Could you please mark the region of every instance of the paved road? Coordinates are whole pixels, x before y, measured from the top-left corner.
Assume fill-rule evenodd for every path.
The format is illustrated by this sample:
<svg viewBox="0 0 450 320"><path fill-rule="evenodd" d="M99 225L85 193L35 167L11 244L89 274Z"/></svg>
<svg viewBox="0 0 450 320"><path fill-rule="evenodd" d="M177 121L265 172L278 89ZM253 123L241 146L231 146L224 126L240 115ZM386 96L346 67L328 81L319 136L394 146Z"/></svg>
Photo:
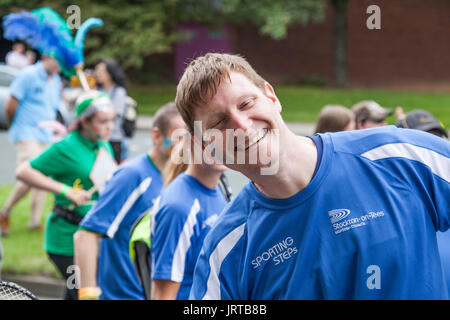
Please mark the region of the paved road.
<svg viewBox="0 0 450 320"><path fill-rule="evenodd" d="M15 168L15 153L13 145L8 142L7 131L0 130L0 135L0 184L11 184L15 182L14 172ZM141 117L138 122L138 129L135 135L131 140L130 151L132 157L147 151L151 148L152 144L149 128L152 120L151 117ZM239 173L231 170L227 170L226 175L227 175L234 194L236 194L248 180L246 177ZM298 134L304 135L311 134L313 128L313 124L308 124L290 123L289 126L291 130Z"/></svg>
<svg viewBox="0 0 450 320"><path fill-rule="evenodd" d="M13 184L15 180L14 174L16 157L13 145L9 143L6 131L0 131L0 144L1 148L0 153L1 153L0 160L0 184ZM131 142L130 151L132 157L145 152L150 149L152 144L149 132L148 130L137 130L137 131ZM232 188L234 192L239 191L248 179L239 173L228 170L227 174Z"/></svg>

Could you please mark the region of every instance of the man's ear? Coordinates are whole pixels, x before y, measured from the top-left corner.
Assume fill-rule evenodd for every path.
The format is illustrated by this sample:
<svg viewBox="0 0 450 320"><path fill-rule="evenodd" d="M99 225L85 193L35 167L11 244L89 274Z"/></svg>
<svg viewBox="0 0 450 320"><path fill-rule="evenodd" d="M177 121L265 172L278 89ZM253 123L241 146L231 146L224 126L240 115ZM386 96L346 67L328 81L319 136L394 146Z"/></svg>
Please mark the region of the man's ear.
<svg viewBox="0 0 450 320"><path fill-rule="evenodd" d="M265 82L265 86L266 96L279 108L278 111L281 112L282 107L280 102L277 97L273 88L268 82Z"/></svg>
<svg viewBox="0 0 450 320"><path fill-rule="evenodd" d="M161 131L157 127L153 127L151 131L151 135L153 143L156 146L160 146L163 144L163 140L164 138Z"/></svg>

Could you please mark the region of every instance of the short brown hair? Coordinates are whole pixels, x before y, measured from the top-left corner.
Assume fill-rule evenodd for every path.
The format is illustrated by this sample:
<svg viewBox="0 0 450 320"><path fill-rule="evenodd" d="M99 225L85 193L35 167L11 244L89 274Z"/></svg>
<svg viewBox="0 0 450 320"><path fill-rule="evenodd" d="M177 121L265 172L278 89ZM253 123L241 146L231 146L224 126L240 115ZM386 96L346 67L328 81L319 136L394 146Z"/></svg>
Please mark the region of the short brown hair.
<svg viewBox="0 0 450 320"><path fill-rule="evenodd" d="M194 129L194 109L207 103L215 95L222 80L226 78L230 79L229 75L231 71L238 72L244 75L254 84L264 92L265 85L266 81L259 75L256 72L244 58L238 55L214 53L210 53L197 58L188 65L183 75L178 84L175 102L178 109L190 132L193 133Z"/></svg>
<svg viewBox="0 0 450 320"><path fill-rule="evenodd" d="M158 109L153 118L152 129L154 128L158 128L165 137L168 133L170 128L170 122L175 116L179 114L174 102L169 102Z"/></svg>
<svg viewBox="0 0 450 320"><path fill-rule="evenodd" d="M347 126L354 118L353 112L345 107L340 105L327 105L322 108L316 126L315 133L336 132L343 131Z"/></svg>

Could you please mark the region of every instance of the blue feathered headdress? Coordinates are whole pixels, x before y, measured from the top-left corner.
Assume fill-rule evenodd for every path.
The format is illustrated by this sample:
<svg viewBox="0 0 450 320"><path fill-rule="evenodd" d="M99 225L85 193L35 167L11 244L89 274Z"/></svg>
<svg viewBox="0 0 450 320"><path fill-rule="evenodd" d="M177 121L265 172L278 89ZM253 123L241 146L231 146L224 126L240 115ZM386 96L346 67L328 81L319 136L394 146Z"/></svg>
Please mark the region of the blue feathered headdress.
<svg viewBox="0 0 450 320"><path fill-rule="evenodd" d="M83 52L85 35L88 29L94 26L99 26L103 24L102 20L97 18L91 18L86 21L79 27L75 41L67 24L55 11L48 7L44 7L30 12L24 11L20 13L11 13L3 18L4 37L9 40L13 41L18 39L24 41L44 55L51 56L57 60L63 74L69 77L75 74L74 67L84 63Z"/></svg>

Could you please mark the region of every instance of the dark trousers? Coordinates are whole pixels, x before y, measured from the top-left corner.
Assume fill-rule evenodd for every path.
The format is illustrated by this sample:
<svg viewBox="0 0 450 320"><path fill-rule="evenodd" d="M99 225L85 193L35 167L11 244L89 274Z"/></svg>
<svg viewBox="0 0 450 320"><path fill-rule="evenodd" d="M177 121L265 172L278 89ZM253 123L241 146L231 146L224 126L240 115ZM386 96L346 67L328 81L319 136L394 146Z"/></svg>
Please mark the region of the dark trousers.
<svg viewBox="0 0 450 320"><path fill-rule="evenodd" d="M67 273L68 269L68 267L74 265L74 258L73 256L69 256L57 255L48 253L48 255L50 259L59 271L60 273L63 277L66 282L66 287L64 296L64 300L77 300L78 298L78 290L76 289L69 289L67 285L67 281L70 276L73 276L73 273Z"/></svg>
<svg viewBox="0 0 450 320"><path fill-rule="evenodd" d="M110 144L113 150L114 156L115 161L116 159L117 164L120 164L121 158L121 153L122 149L121 145L121 141L109 141Z"/></svg>

